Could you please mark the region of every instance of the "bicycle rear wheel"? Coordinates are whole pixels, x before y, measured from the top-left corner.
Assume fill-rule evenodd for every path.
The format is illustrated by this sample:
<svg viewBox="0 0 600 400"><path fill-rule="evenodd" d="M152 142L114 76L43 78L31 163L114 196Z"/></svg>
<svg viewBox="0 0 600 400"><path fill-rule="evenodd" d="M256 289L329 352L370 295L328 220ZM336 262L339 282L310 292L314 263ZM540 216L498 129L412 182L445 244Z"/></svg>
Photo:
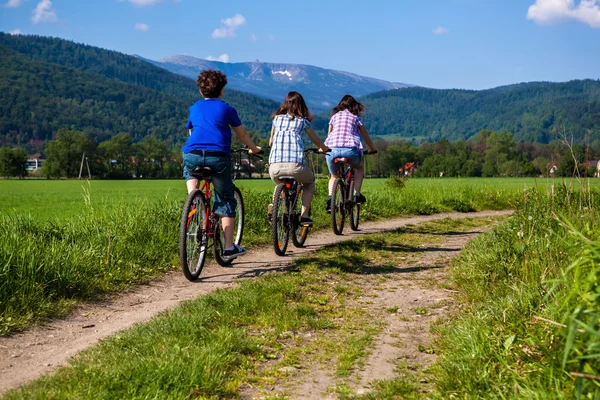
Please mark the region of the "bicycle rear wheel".
<svg viewBox="0 0 600 400"><path fill-rule="evenodd" d="M185 277L191 281L197 280L203 268L207 253L208 243L206 205L204 194L199 190L194 190L187 197L183 210L180 225L180 244L179 249L181 266Z"/></svg>
<svg viewBox="0 0 600 400"><path fill-rule="evenodd" d="M288 218L289 214L287 209L288 191L285 184L281 183L276 186L273 197L273 207L271 221L271 228L272 240L275 253L280 256L284 255L286 251L290 235Z"/></svg>
<svg viewBox="0 0 600 400"><path fill-rule="evenodd" d="M295 247L303 247L309 232L310 228L309 226L304 226L300 225L300 220L302 212L302 199L303 189L301 185L298 185L294 202L293 209L293 219L292 224L293 228L292 235L292 241Z"/></svg>
<svg viewBox="0 0 600 400"><path fill-rule="evenodd" d="M331 217L333 232L337 235L341 235L343 230L344 224L345 215L344 192L344 185L341 178L336 179L334 184L333 189L331 204Z"/></svg>
<svg viewBox="0 0 600 400"><path fill-rule="evenodd" d="M350 228L354 231L358 231L360 216L360 204L357 204L354 200L354 195L355 187L354 180L352 180L350 186L349 192L350 204Z"/></svg>
<svg viewBox="0 0 600 400"><path fill-rule="evenodd" d="M245 217L245 212L243 200L240 190L236 187L234 187L234 196L236 200L236 212L233 235L233 243L237 245L241 244L243 234ZM215 225L214 232L213 247L213 251L216 262L221 266L227 266L231 264L233 260L225 261L222 256L225 242L224 233L220 220Z"/></svg>

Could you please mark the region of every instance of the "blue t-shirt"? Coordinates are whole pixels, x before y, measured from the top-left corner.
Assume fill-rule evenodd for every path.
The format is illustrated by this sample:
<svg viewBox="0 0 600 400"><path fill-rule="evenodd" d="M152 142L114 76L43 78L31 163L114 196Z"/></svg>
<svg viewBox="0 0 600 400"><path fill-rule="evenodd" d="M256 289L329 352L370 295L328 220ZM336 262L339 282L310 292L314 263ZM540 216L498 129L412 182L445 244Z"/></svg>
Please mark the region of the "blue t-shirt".
<svg viewBox="0 0 600 400"><path fill-rule="evenodd" d="M237 127L242 124L235 109L227 103L219 99L208 98L204 100L200 100L190 107L190 115L185 129L192 129L192 132L183 148L183 153L188 153L194 150L202 150L217 151L229 154L232 140L230 126Z"/></svg>

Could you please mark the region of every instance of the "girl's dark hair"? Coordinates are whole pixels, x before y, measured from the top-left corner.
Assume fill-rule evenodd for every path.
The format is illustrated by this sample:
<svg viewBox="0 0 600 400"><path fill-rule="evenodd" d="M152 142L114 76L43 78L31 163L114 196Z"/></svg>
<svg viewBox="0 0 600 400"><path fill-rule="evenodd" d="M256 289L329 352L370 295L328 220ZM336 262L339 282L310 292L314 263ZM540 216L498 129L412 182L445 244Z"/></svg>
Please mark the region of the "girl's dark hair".
<svg viewBox="0 0 600 400"><path fill-rule="evenodd" d="M355 100L353 96L347 94L343 97L339 103L333 110L331 114L332 116L340 111L347 110L351 113L357 116L361 116L363 113L366 107L362 104Z"/></svg>
<svg viewBox="0 0 600 400"><path fill-rule="evenodd" d="M303 118L311 121L313 117L308 108L301 94L294 91L290 91L286 96L281 106L272 114L271 119L278 115L283 115L288 114L292 116L292 119L297 118Z"/></svg>
<svg viewBox="0 0 600 400"><path fill-rule="evenodd" d="M225 74L220 71L209 69L200 72L196 81L197 85L200 90L201 94L206 98L217 98L220 94L222 90L227 84L227 78Z"/></svg>

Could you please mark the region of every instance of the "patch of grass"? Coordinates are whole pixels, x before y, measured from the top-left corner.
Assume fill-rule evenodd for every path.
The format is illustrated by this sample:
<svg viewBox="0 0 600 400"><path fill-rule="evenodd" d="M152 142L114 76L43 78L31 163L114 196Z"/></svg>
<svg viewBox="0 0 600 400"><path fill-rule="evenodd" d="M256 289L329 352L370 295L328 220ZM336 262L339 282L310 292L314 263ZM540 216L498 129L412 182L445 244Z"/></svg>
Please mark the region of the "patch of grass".
<svg viewBox="0 0 600 400"><path fill-rule="evenodd" d="M266 390L274 384L283 385L294 375L281 368L289 366L302 370L318 368L319 364L343 381L362 365L383 325L385 310L365 310L359 300L364 294L365 276L362 272L375 268L369 256L376 252L370 245L375 242L392 248L402 245L402 237L412 234L397 233L357 239L356 252L341 261L337 260L339 254L345 254L349 245L345 243L327 247L300 260L284 272L267 274L255 279L241 281L237 288L219 290L193 301L188 301L152 320L110 338L78 355L69 366L24 387L6 394L7 399L38 398L238 398L242 386L250 382L253 389L271 396ZM409 378L376 383L376 390L386 395L411 396L414 391ZM422 235L422 242L436 237ZM377 276L372 276L372 285L378 281ZM385 273L398 273L393 269Z"/></svg>
<svg viewBox="0 0 600 400"><path fill-rule="evenodd" d="M441 336L438 343L442 356L433 370L439 398L451 393L457 397L486 397L493 393L495 398L577 398L598 398L600 389L593 381L570 376L572 372L598 376L600 372L597 354L597 316L600 312L596 295L600 230L597 215L600 193L583 189L576 191L558 184L551 193L526 192L515 214L511 219L473 241L453 263L452 276L454 289L459 290L457 314L437 328Z"/></svg>

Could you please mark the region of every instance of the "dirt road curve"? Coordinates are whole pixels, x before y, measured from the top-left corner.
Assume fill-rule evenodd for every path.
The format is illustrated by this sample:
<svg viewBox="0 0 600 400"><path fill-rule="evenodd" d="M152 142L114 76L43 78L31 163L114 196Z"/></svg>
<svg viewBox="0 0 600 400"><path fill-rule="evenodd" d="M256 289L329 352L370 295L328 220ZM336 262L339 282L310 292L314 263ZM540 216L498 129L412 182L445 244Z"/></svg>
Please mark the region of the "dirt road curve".
<svg viewBox="0 0 600 400"><path fill-rule="evenodd" d="M10 389L50 372L67 363L68 359L79 351L96 343L101 339L140 322L146 321L163 311L173 307L179 303L209 293L218 288L224 288L234 285L237 279L253 277L285 266L295 257L304 253L316 250L320 246L354 238L361 235L395 229L402 226L447 218L467 218L506 215L512 211L484 211L475 213L449 213L393 219L384 221L363 223L359 232L345 231L344 236L335 236L330 230L309 235L305 248L297 249L290 245L287 257L276 257L271 247L265 247L250 249L247 255L235 261L231 268L222 268L212 262L206 266L202 274L204 278L194 283L188 282L178 270L167 274L162 279L139 287L127 293L123 293L104 303L79 306L67 319L54 321L43 327L6 338L0 338L0 395Z"/></svg>

